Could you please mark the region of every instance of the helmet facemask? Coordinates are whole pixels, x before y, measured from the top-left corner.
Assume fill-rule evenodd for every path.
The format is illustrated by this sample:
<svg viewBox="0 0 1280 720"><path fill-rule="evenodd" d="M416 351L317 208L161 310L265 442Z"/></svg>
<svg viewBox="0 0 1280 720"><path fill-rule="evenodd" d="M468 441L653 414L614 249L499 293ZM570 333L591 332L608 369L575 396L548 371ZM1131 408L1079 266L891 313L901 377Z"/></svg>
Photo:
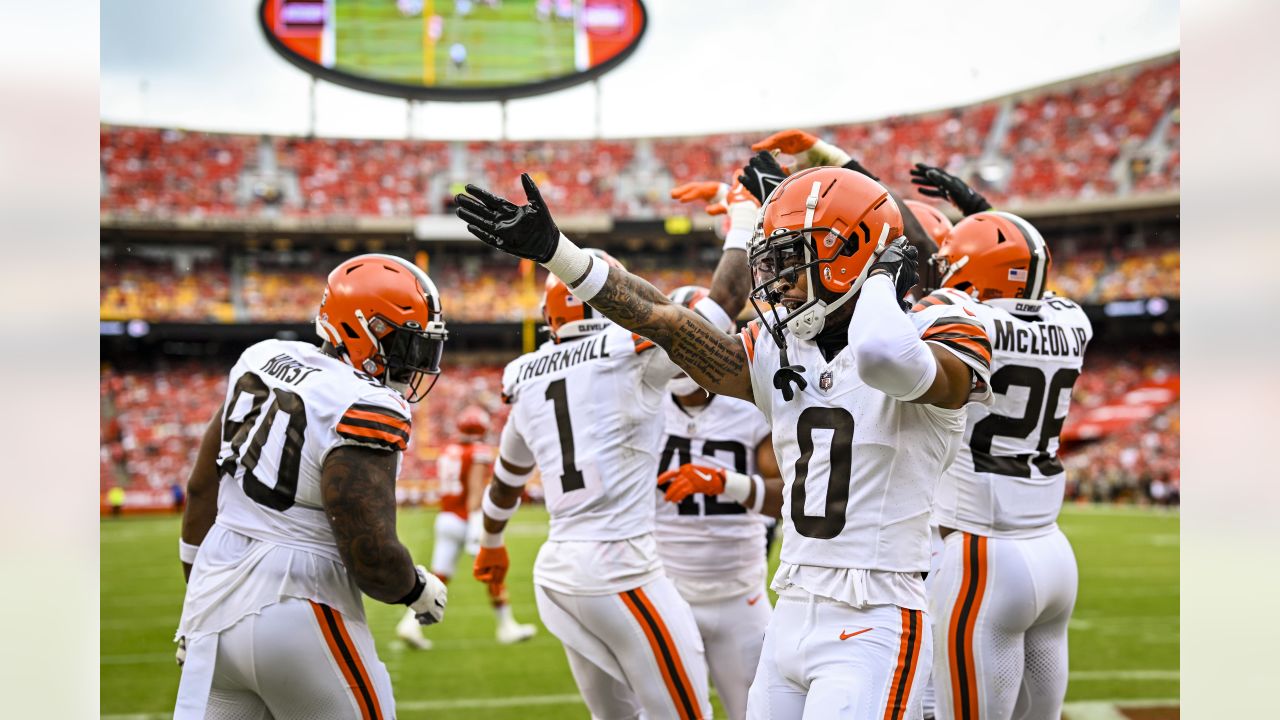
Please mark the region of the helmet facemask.
<svg viewBox="0 0 1280 720"><path fill-rule="evenodd" d="M439 376L444 343L448 336L443 320L429 320L424 328L414 319L399 325L378 315L367 321L358 310L356 316L363 329L373 339L375 350L363 363L365 372L373 376L381 366L383 383L399 392L411 403L419 402L430 392ZM433 307L430 316L439 317L439 309ZM427 377L432 379L423 389Z"/></svg>

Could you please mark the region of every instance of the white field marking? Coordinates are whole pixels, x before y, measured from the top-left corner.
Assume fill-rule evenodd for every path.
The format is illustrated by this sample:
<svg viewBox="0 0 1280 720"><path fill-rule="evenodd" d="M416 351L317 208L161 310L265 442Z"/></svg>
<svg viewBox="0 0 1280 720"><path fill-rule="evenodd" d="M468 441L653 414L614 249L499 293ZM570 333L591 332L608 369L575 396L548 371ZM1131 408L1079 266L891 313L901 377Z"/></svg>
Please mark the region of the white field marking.
<svg viewBox="0 0 1280 720"><path fill-rule="evenodd" d="M510 697L506 698L462 698L447 700L437 700L397 701L396 706L399 711L419 711L516 707L535 705L582 705L580 695L571 694ZM1151 699L1147 700L1109 700L1066 703L1063 707L1066 720L1121 720L1125 716L1118 714L1093 714L1109 708L1113 713L1117 707L1166 707L1179 705L1179 699ZM102 720L163 720L172 716L168 713L135 713L123 714L101 715Z"/></svg>
<svg viewBox="0 0 1280 720"><path fill-rule="evenodd" d="M1071 671L1068 678L1072 681L1122 680L1176 681L1180 679L1180 670L1116 670L1114 671Z"/></svg>
<svg viewBox="0 0 1280 720"><path fill-rule="evenodd" d="M1078 505L1071 503L1067 503L1062 506L1061 514L1076 515L1083 515L1098 514L1128 516L1149 517L1179 518L1180 510L1176 507L1164 507L1096 504Z"/></svg>
<svg viewBox="0 0 1280 720"><path fill-rule="evenodd" d="M443 639L433 638L428 630L427 636L433 643L433 648L429 653L472 651L478 648L492 648L496 646L496 640L491 636L480 638ZM174 663L173 653L145 653L136 654L104 655L100 657L100 665L141 665ZM398 653L410 654L417 651L409 648L397 638L386 640L385 649L391 653L386 660L395 660ZM540 628L538 636L528 642L548 637Z"/></svg>

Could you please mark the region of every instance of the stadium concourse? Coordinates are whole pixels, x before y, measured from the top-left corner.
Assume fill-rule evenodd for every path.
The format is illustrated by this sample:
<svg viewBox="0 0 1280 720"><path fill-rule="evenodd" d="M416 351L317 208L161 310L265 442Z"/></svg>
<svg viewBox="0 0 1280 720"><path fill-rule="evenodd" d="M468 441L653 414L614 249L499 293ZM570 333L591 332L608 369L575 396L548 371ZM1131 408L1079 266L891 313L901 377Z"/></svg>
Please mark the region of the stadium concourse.
<svg viewBox="0 0 1280 720"><path fill-rule="evenodd" d="M677 205L668 192L683 181L730 179L762 133L628 139L481 142L251 136L155 127L101 126L101 505L105 515L123 488L123 512L165 514L179 507L201 435L225 393L228 369L243 349L266 337L314 340L313 320L329 268L358 252L385 252L411 259L438 284L450 333L442 378L425 401L414 406L412 445L405 454L397 491L403 531L418 553L426 549L440 489L437 460L456 435L454 420L468 404L488 409L496 431L508 416L499 390L502 365L542 341L538 300L547 272L498 255L463 236L437 233L462 182L474 182L511 195L520 171L531 170L562 226L583 244L605 249L664 292L689 284L709 285L720 243L700 205ZM1080 558L1082 594L1071 623L1073 651L1066 718L1177 718L1177 505L1179 501L1179 59L1176 54L967 106L918 115L812 129L849 152L903 197L916 197L907 171L915 161L936 164L968 181L997 205L1031 219L1054 254L1048 287L1081 303L1095 332L1061 437L1069 503L1062 523ZM397 647L388 661L406 717L560 717L565 707L581 710L558 644L546 634L501 658L475 625L483 587L459 579L437 645L450 667L436 668ZM107 717L159 717L171 706L177 679L155 670L173 660L168 642L181 596L180 577L164 575L176 521L161 517L103 521L103 636L103 711ZM546 514L524 509L512 527L512 602L525 610L533 605L528 566L546 531ZM531 670L507 698L474 682L480 667L509 667L513 656ZM399 618L384 606L370 602L370 623L382 644ZM423 688L439 671L448 691L428 697ZM528 485L529 500L542 499L537 478ZM1122 572L1135 583L1111 583Z"/></svg>

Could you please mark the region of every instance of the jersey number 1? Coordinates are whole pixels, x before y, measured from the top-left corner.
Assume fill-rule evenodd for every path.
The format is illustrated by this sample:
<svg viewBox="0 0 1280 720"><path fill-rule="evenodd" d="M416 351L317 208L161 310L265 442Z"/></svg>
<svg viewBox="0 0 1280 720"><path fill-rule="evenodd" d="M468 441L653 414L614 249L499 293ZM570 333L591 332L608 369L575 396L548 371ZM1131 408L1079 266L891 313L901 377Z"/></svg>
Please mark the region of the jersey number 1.
<svg viewBox="0 0 1280 720"><path fill-rule="evenodd" d="M583 474L576 466L574 440L569 408L566 380L562 378L549 384L545 394L546 399L553 403L562 459L561 491L566 492L583 489L585 485Z"/></svg>
<svg viewBox="0 0 1280 720"><path fill-rule="evenodd" d="M244 493L259 504L282 512L294 504L302 455L301 451L307 422L303 399L294 392L281 388L272 391L256 374L250 372L243 375L237 380L226 409L222 437L230 440L230 454L219 467L221 473L234 474L237 464L244 467L243 485ZM268 486L259 479L256 472L262 451L279 412L284 412L288 419L274 487ZM251 397L251 407L240 421L231 420L231 415L242 396L246 394ZM268 398L273 395L273 399L257 431L250 441L249 436ZM247 439L249 444L242 454L241 450Z"/></svg>

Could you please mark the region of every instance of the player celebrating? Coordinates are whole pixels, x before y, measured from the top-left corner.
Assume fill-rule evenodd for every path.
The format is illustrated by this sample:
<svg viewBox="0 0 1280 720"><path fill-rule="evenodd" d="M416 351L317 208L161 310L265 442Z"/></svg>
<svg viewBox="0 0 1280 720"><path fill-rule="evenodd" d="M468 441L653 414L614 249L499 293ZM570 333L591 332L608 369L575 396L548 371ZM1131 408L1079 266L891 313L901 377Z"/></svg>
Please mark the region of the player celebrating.
<svg viewBox="0 0 1280 720"><path fill-rule="evenodd" d="M364 617L361 591L383 602L407 605L423 625L441 621L448 594L443 583L414 562L396 535L395 479L410 433L409 404L424 398L437 376L446 333L437 288L423 271L401 258L370 253L341 263L329 276L316 324L324 346L270 339L246 349L232 370L224 403L205 432L189 484L189 500L183 519L180 554L189 579L179 629L179 664L184 664L175 718L250 717L345 719L394 717L390 678L378 657Z"/></svg>
<svg viewBox="0 0 1280 720"><path fill-rule="evenodd" d="M472 234L495 248L542 263L569 284L576 296L611 319L662 347L700 386L721 395L754 401L771 422L774 446L784 479L782 563L772 585L780 593L748 702L747 717L797 718L802 717L902 718L919 714L919 690L931 643L924 615L923 573L928 567L928 524L933 484L954 455L964 424L964 404L986 399L990 346L981 324L947 304L907 316L899 299L916 282L915 249L905 242L902 213L881 184L849 169L823 167L794 173L767 196L750 255L756 283L753 299L774 305L736 339L663 295L646 282L583 251L560 233L527 174L523 177L530 203L519 207L471 185L458 199L458 212Z"/></svg>
<svg viewBox="0 0 1280 720"><path fill-rule="evenodd" d="M440 510L435 519L431 572L447 584L453 574L459 554L469 539L471 521L481 520L480 499L488 480L488 472L493 462L492 451L483 441L490 428L489 414L477 406L468 406L459 414L457 425L460 439L446 446L436 462L441 489ZM536 634L536 626L517 623L513 616L505 586L493 586L490 598L495 614L497 641L502 644L511 644L529 639ZM430 649L433 645L423 634L415 615L410 610L396 626L396 634L410 646L420 649Z"/></svg>
<svg viewBox="0 0 1280 720"><path fill-rule="evenodd" d="M533 572L539 612L545 626L563 642L572 672L592 715L601 718L661 717L698 718L710 716L704 653L693 614L663 572L654 537L654 482L663 427L662 403L668 383L680 369L652 342L612 324L572 294L558 274L549 275L542 309L553 341L511 363L504 372L503 392L513 408L502 433L493 482L482 500L485 527L475 565L476 578L491 584L503 582L508 562L501 532L517 507L524 483L536 464L541 473L551 522L548 541L540 549ZM743 237L731 232L708 295L691 314L728 327L745 302L750 284ZM526 173L521 179L531 204L519 207L473 186L459 200L459 215L482 223L490 208L554 228L536 186ZM622 271L619 263L601 251L580 251L583 256Z"/></svg>
<svg viewBox="0 0 1280 720"><path fill-rule="evenodd" d="M984 323L993 345L991 386L996 398L992 407L971 407L958 458L943 475L935 495L934 519L945 539L940 565L929 591L935 638L934 676L938 719L1059 718L1067 684L1067 626L1077 592L1077 567L1070 544L1055 523L1063 501L1065 473L1057 454L1059 436L1093 328L1081 307L1064 298L1044 296L1051 256L1039 232L1023 218L1004 212L978 212L957 224L935 258L944 288L923 299L914 309L923 313L942 306L961 308Z"/></svg>
<svg viewBox="0 0 1280 720"><path fill-rule="evenodd" d="M739 399L707 393L685 374L670 383L665 408L666 433L660 462L659 489L665 492L657 508L657 546L666 572L692 610L704 645L711 678L731 719L744 718L748 691L755 673L772 607L765 593L766 558L761 551L765 544L765 518L778 516L781 505L781 479L774 456L768 423L756 407ZM707 289L688 285L669 294L673 301L692 308L708 293Z"/></svg>

